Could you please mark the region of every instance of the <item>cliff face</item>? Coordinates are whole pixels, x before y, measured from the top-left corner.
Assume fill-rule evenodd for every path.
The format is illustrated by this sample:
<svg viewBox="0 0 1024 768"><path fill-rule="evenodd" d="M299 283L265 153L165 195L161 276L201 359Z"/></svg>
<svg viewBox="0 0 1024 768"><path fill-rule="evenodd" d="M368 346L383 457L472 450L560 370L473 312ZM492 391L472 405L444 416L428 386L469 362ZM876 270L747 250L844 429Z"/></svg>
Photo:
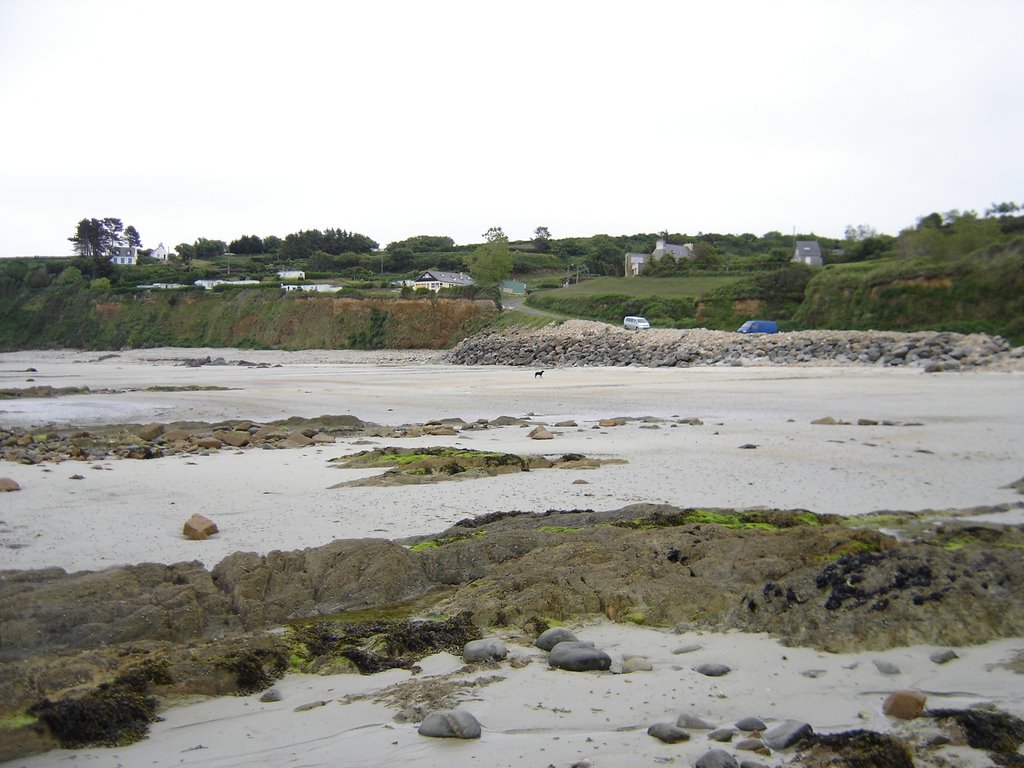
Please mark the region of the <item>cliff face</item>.
<svg viewBox="0 0 1024 768"><path fill-rule="evenodd" d="M16 317L8 314L0 330L0 350L61 347L108 349L166 346L190 347L199 346L292 349L446 349L474 332L496 310L492 302L454 299L400 299L281 295L278 291L244 290L230 293L157 293L99 299L84 292L56 293L18 308Z"/></svg>

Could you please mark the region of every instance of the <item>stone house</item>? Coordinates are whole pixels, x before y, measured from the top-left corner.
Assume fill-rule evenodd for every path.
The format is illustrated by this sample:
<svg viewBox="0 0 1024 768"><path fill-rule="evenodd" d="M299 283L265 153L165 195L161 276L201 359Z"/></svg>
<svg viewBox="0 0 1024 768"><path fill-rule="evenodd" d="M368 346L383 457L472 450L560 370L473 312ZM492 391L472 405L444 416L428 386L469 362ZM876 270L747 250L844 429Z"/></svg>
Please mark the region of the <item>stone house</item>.
<svg viewBox="0 0 1024 768"><path fill-rule="evenodd" d="M822 255L819 243L816 241L796 241L792 261L814 267L819 267L823 265Z"/></svg>
<svg viewBox="0 0 1024 768"><path fill-rule="evenodd" d="M658 238L655 249L649 254L633 253L625 253L624 273L626 277L640 276L646 266L666 256L672 256L677 262L685 258L690 259L695 258L693 243L679 245L669 243L663 238Z"/></svg>

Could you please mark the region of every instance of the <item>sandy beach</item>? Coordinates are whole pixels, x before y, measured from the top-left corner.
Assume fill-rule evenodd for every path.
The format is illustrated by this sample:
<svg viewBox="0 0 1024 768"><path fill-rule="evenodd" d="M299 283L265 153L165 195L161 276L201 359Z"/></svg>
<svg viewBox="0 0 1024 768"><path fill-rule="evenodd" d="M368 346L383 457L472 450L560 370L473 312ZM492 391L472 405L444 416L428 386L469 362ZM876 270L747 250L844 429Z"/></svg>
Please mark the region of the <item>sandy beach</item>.
<svg viewBox="0 0 1024 768"><path fill-rule="evenodd" d="M643 501L688 506L793 508L845 515L1016 505L1022 497L1008 485L1024 476L1024 373L982 371L927 375L918 370L845 367L572 368L547 370L542 378L520 368L447 366L433 353L285 352L157 349L108 353L59 351L0 353L0 390L34 386L89 387L91 394L0 400L0 426L45 431L47 425L249 420L263 422L295 416L353 415L367 422L394 426L457 418L467 422L509 415L549 426L555 439L534 442L523 425L460 432L454 436L348 441L291 450L233 450L157 459L0 466L22 489L0 496L0 569L60 568L89 571L130 563L200 561L209 568L231 553L313 548L338 538L400 538L437 532L463 518L509 510L612 509ZM17 761L16 765L165 766L559 765L689 765L712 746L703 735L673 746L647 736L646 726L691 711L724 726L748 714L772 721L802 718L821 730L895 727L880 710L883 698L896 687L926 691L930 706L953 707L990 701L1011 714L1024 715L1020 678L1001 667L1024 648L1022 638L956 651L961 658L941 667L928 660L933 648L917 647L872 654L831 654L782 646L762 635L675 633L594 620L576 625L577 633L605 648L619 666L624 653L649 657L654 671L605 675L551 671L527 637L507 636L510 652L529 664L459 672L463 661L445 653L425 660L418 676L399 669L369 677L290 675L278 684L284 700L266 705L258 696L211 700L170 708L145 741L126 748L61 751ZM579 454L626 461L583 472L547 470L475 480L388 488L331 488L370 471L335 469L330 459L390 443L406 447L450 445L523 454ZM465 705L485 726L481 740L461 743L420 737L413 723L395 722L388 702L353 698L438 674L450 679L501 678L464 689ZM214 520L222 532L201 543L181 537L181 523L196 511ZM700 661L724 662L734 669L726 678L705 678L691 670ZM184 360L208 357L258 364L185 366ZM983 518L1019 525L1024 513L1016 507ZM736 757L783 765L785 752ZM898 665L899 673L885 675L872 663L881 657ZM688 643L703 646L690 655L672 653ZM298 713L294 707L318 700L327 704ZM601 426L598 421L626 417L622 426ZM811 424L825 416L844 424Z"/></svg>

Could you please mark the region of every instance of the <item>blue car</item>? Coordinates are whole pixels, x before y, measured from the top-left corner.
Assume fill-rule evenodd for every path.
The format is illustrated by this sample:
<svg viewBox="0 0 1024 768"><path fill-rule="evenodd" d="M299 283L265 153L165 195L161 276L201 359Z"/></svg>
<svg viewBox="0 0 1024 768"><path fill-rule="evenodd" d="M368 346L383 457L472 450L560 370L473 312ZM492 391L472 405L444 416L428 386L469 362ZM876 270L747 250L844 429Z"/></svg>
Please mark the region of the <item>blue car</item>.
<svg viewBox="0 0 1024 768"><path fill-rule="evenodd" d="M759 333L773 334L778 332L778 328L777 323L773 321L755 320L748 320L740 327L737 332L742 333L754 334Z"/></svg>

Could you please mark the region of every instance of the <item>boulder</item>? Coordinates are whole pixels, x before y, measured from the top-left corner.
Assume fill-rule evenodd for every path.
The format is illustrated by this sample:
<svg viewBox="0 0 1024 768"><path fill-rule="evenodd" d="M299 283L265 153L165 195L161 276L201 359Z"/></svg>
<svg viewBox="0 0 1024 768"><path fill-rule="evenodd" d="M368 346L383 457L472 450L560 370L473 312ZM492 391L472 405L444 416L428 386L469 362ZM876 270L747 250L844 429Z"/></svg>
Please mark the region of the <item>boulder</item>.
<svg viewBox="0 0 1024 768"><path fill-rule="evenodd" d="M498 639L494 638L485 638L471 641L464 646L463 655L463 659L468 663L484 661L490 659L504 659L508 656L508 651L505 643Z"/></svg>
<svg viewBox="0 0 1024 768"><path fill-rule="evenodd" d="M677 743L689 740L690 736L687 731L670 723L655 723L648 728L647 733L665 743Z"/></svg>
<svg viewBox="0 0 1024 768"><path fill-rule="evenodd" d="M287 448L299 448L311 446L315 443L311 438L306 436L300 431L295 431L288 436L283 442L282 445Z"/></svg>
<svg viewBox="0 0 1024 768"><path fill-rule="evenodd" d="M191 516L186 522L183 527L183 535L192 540L203 540L214 534L218 533L218 528L216 524L208 518L200 514L196 513Z"/></svg>
<svg viewBox="0 0 1024 768"><path fill-rule="evenodd" d="M598 426L603 427L615 427L624 425L626 422L626 420L622 418L603 418L598 421Z"/></svg>
<svg viewBox="0 0 1024 768"><path fill-rule="evenodd" d="M164 433L165 427L163 424L157 423L150 423L136 430L136 434L143 440L148 441L146 442L152 441L159 437Z"/></svg>
<svg viewBox="0 0 1024 768"><path fill-rule="evenodd" d="M678 727L697 730L713 730L716 726L712 723L696 715L689 713L683 713L677 719L676 724Z"/></svg>
<svg viewBox="0 0 1024 768"><path fill-rule="evenodd" d="M196 445L201 448L211 450L218 450L224 445L220 440L212 436L204 436L196 439Z"/></svg>
<svg viewBox="0 0 1024 768"><path fill-rule="evenodd" d="M882 707L883 713L889 716L904 720L910 720L919 716L925 708L926 696L918 691L906 690L898 690L891 693L884 701Z"/></svg>
<svg viewBox="0 0 1024 768"><path fill-rule="evenodd" d="M218 430L213 433L213 437L225 444L237 448L243 447L249 444L250 436L248 432L233 430Z"/></svg>
<svg viewBox="0 0 1024 768"><path fill-rule="evenodd" d="M571 671L601 671L608 670L611 665L611 657L603 651L594 647L582 646L575 643L559 643L551 652L548 659L550 667Z"/></svg>
<svg viewBox="0 0 1024 768"><path fill-rule="evenodd" d="M694 764L695 768L738 768L738 764L734 757L727 751L720 749L713 749L701 756Z"/></svg>
<svg viewBox="0 0 1024 768"><path fill-rule="evenodd" d="M13 479L6 477L0 477L0 492L9 492L21 490L21 486Z"/></svg>
<svg viewBox="0 0 1024 768"><path fill-rule="evenodd" d="M527 434L531 439L538 440L550 440L554 438L554 435L547 428L542 425L536 427Z"/></svg>
<svg viewBox="0 0 1024 768"><path fill-rule="evenodd" d="M546 651L550 651L559 643L569 641L576 642L577 638L571 631L563 627L553 627L540 634L534 644L537 647Z"/></svg>
<svg viewBox="0 0 1024 768"><path fill-rule="evenodd" d="M734 724L737 729L745 732L762 731L766 729L766 724L759 718L755 716L749 716L741 719Z"/></svg>
<svg viewBox="0 0 1024 768"><path fill-rule="evenodd" d="M451 711L430 713L423 720L418 729L419 735L430 737L441 738L476 739L480 738L482 729L478 720L470 712L463 710L453 710Z"/></svg>
<svg viewBox="0 0 1024 768"><path fill-rule="evenodd" d="M727 674L731 671L730 667L724 664L714 663L704 663L694 667L695 671L706 676L713 677L723 676Z"/></svg>
<svg viewBox="0 0 1024 768"><path fill-rule="evenodd" d="M812 727L806 722L788 719L765 732L763 736L764 743L772 749L778 750L787 748L807 737L813 733Z"/></svg>

